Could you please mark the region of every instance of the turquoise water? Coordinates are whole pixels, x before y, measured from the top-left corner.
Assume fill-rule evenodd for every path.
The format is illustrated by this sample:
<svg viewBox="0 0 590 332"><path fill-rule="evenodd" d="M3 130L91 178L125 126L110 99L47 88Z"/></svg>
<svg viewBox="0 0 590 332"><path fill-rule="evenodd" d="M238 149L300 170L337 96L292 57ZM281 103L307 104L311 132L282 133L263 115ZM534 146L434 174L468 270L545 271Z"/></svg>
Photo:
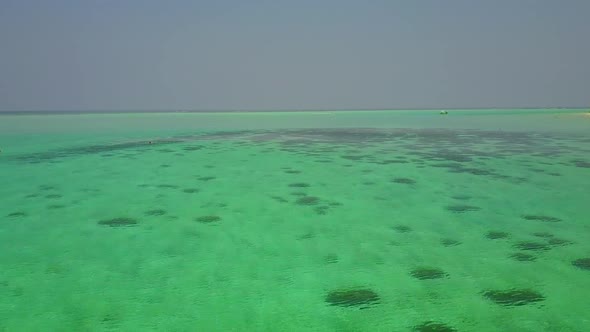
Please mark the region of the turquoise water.
<svg viewBox="0 0 590 332"><path fill-rule="evenodd" d="M590 116L579 110L461 110L442 117L437 111L313 112L273 113L153 113L0 115L0 331L574 331L586 331L590 323L588 307L590 272Z"/></svg>

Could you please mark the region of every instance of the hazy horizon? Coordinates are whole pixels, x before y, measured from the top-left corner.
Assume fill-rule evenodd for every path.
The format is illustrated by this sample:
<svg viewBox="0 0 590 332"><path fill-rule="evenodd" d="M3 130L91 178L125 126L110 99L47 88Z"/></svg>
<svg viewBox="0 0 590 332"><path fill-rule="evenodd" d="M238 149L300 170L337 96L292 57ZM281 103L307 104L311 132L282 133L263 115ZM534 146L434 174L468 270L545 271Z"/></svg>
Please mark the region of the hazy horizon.
<svg viewBox="0 0 590 332"><path fill-rule="evenodd" d="M590 26L585 14L590 12L590 2L578 0L557 2L548 0L515 2L504 0L487 3L453 0L442 3L433 0L415 1L374 1L370 3L351 1L254 1L247 3L235 1L118 1L84 2L60 0L50 2L5 0L0 2L0 73L0 111L249 111L424 109L584 108L590 106L590 45L585 42Z"/></svg>
<svg viewBox="0 0 590 332"><path fill-rule="evenodd" d="M463 111L479 111L494 110L505 111L516 110L514 111L523 110L537 111L542 110L585 110L589 107L521 107L517 108L507 107L492 107L436 108L394 108L368 109L347 109L343 108L337 109L315 109L311 108L303 109L124 109L94 110L90 109L78 110L74 109L64 110L0 110L0 113L7 114L18 114L29 113L33 114L44 113L209 113L214 112L227 113L278 112L282 113L297 112L331 112L380 111L438 111L442 110Z"/></svg>

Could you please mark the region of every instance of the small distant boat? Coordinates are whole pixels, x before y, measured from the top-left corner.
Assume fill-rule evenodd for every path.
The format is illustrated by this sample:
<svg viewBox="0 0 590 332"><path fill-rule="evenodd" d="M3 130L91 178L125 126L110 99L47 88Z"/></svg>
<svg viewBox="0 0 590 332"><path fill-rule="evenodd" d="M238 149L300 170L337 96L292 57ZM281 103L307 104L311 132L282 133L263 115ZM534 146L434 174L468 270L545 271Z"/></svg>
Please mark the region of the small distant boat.
<svg viewBox="0 0 590 332"><path fill-rule="evenodd" d="M441 115L446 115L449 113L445 110L442 110L438 113Z"/></svg>

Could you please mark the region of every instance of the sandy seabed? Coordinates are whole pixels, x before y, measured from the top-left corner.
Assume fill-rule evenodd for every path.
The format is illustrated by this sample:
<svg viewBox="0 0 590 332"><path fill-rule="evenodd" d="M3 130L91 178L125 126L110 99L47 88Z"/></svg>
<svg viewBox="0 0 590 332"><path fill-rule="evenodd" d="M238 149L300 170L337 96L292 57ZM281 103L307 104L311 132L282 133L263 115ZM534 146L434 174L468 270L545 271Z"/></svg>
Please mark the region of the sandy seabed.
<svg viewBox="0 0 590 332"><path fill-rule="evenodd" d="M590 142L584 134L534 130L506 131L472 128L390 128L306 128L225 130L205 129L186 130L104 131L73 135L41 130L37 136L14 133L1 138L12 148L0 157L2 179L0 216L0 331L466 331L585 331L590 322L587 306L590 277L590 206Z"/></svg>

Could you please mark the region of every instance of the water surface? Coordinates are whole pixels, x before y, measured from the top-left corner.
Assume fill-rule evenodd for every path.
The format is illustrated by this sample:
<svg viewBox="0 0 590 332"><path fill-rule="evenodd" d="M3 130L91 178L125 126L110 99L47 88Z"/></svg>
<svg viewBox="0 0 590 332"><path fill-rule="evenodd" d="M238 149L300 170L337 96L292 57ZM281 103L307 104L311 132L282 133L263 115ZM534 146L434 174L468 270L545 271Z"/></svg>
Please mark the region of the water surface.
<svg viewBox="0 0 590 332"><path fill-rule="evenodd" d="M0 115L0 330L5 331L425 331L436 328L445 331L584 331L589 324L590 237L590 117L578 110L461 110L442 117L435 111L414 111L253 113L142 113Z"/></svg>

